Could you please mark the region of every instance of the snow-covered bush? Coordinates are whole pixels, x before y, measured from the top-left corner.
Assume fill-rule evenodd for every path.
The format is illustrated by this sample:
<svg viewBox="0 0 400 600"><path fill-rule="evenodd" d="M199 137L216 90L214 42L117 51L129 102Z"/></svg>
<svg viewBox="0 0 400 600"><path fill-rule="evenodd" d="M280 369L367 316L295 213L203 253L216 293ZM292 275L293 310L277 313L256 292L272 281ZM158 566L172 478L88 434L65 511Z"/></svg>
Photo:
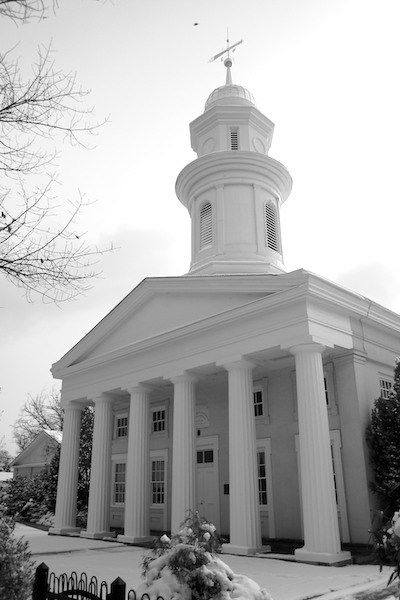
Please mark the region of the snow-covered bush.
<svg viewBox="0 0 400 600"><path fill-rule="evenodd" d="M182 525L182 529L170 539L167 535L163 535L155 544L153 548L143 561L143 574L145 581L137 592L141 594L147 593L151 600L161 596L166 600L206 600L214 598L220 600L228 600L232 598L239 598L251 600L272 600L268 593L246 576L235 574L216 554L220 549L223 541L217 533L215 526L202 517L197 512L190 514Z"/></svg>
<svg viewBox="0 0 400 600"><path fill-rule="evenodd" d="M395 567L389 578L388 585L397 579L400 579L400 511L397 511L388 518L383 511L378 511L376 515L380 524L374 526L371 532L373 539L374 547L379 565L381 570L384 565L389 565Z"/></svg>
<svg viewBox="0 0 400 600"><path fill-rule="evenodd" d="M30 558L30 554L28 546L28 542L15 538L14 534L15 520L11 517L7 516L0 505L0 598L10 600L27 600L31 598L33 577L33 563Z"/></svg>

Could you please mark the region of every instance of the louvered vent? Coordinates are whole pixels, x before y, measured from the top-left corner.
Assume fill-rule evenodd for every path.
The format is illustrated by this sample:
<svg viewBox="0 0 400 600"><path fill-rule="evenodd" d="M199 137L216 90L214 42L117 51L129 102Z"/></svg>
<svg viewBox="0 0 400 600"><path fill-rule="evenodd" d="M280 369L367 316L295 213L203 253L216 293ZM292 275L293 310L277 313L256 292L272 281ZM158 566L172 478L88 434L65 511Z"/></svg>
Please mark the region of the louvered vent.
<svg viewBox="0 0 400 600"><path fill-rule="evenodd" d="M239 138L238 140L239 133L237 128L231 128L230 131L230 140L231 150L238 150L239 148Z"/></svg>
<svg viewBox="0 0 400 600"><path fill-rule="evenodd" d="M278 251L278 244L276 222L276 217L274 208L269 204L265 204L265 223L266 237L267 247L275 251Z"/></svg>
<svg viewBox="0 0 400 600"><path fill-rule="evenodd" d="M211 203L207 202L200 208L200 249L205 247L211 245L213 240L212 231L212 208Z"/></svg>

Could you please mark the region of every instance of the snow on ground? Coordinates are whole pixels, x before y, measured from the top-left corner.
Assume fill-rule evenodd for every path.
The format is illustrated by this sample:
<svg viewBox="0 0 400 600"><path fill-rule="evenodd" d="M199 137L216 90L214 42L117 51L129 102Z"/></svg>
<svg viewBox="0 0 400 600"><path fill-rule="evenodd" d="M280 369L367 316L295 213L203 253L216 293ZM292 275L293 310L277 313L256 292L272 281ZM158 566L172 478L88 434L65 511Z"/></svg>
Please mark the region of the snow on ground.
<svg viewBox="0 0 400 600"><path fill-rule="evenodd" d="M248 576L271 594L274 600L302 600L341 590L340 595L334 594L336 598L348 599L358 586L376 582L385 585L392 569L386 567L381 574L377 565L350 565L343 567L329 567L310 565L268 558L243 557L224 554L221 558L235 573ZM143 555L147 553L146 549L99 541L57 536L48 536L45 532L18 524L16 528L16 535L25 537L29 541L35 564L45 563L57 574L74 571L80 574L84 571L110 583L119 576L132 588L137 589L143 582L141 575L141 563Z"/></svg>

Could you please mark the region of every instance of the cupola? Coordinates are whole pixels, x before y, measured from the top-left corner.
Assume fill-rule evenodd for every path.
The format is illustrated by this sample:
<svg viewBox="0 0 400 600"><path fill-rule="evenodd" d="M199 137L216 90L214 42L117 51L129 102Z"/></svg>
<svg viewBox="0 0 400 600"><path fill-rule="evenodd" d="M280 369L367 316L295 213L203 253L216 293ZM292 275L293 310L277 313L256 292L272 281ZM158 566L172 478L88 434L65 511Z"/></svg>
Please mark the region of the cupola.
<svg viewBox="0 0 400 600"><path fill-rule="evenodd" d="M280 223L280 207L290 194L292 183L289 173L282 164L268 156L275 125L256 108L253 96L246 88L232 83L231 71L232 61L229 56L223 61L227 70L225 84L212 92L206 101L204 112L190 124L191 144L198 157L181 171L176 182L176 192L179 199L188 209L192 223L192 258L189 274L279 273L284 271L283 262Z"/></svg>

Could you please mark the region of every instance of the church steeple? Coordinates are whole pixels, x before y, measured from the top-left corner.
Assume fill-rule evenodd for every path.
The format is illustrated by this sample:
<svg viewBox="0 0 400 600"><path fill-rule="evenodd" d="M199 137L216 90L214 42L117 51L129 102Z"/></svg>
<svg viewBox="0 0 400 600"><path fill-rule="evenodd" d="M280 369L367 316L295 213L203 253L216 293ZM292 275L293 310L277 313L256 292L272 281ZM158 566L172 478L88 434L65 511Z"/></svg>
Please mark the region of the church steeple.
<svg viewBox="0 0 400 600"><path fill-rule="evenodd" d="M268 156L275 125L256 108L254 98L246 88L232 83L231 71L232 61L229 55L224 62L227 69L225 85L214 90L207 99L204 112L190 124L191 144L198 158L184 168L177 178L176 191L179 200L188 208L192 221L192 258L189 274L268 273L284 272L280 225L280 207L290 194L292 183L291 177L283 165Z"/></svg>

